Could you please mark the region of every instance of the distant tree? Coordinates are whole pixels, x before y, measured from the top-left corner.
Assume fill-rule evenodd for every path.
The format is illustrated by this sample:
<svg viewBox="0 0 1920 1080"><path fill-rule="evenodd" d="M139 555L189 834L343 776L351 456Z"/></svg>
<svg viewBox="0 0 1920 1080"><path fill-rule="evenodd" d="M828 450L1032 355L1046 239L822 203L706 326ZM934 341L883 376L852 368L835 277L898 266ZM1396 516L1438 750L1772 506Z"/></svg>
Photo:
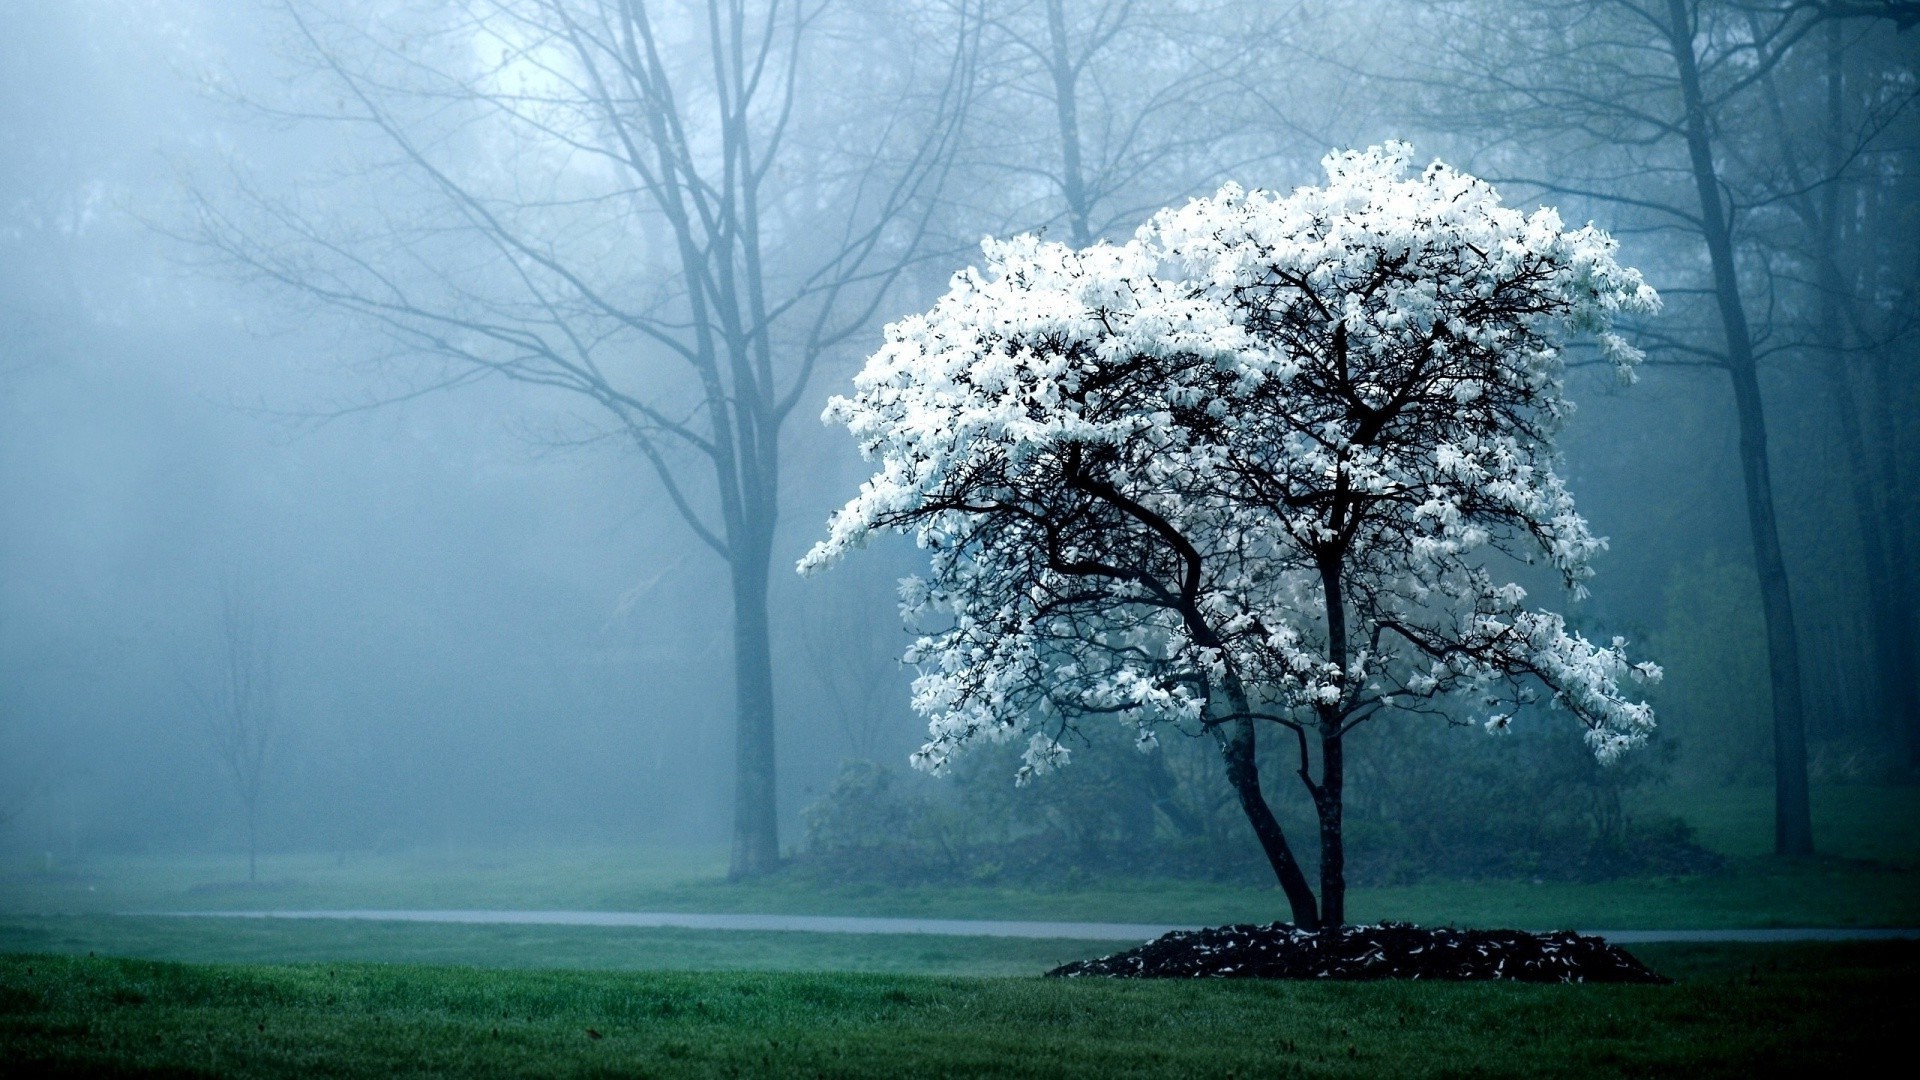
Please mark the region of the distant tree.
<svg viewBox="0 0 1920 1080"><path fill-rule="evenodd" d="M210 745L230 778L243 809L247 839L248 883L256 882L260 807L263 787L282 733L277 695L276 664L277 635L271 622L262 615L256 596L241 587L230 584L223 589L210 675L189 680Z"/></svg>
<svg viewBox="0 0 1920 1080"><path fill-rule="evenodd" d="M767 585L782 488L781 441L786 419L807 397L815 368L869 321L891 287L918 259L967 107L977 31L972 4L962 3L935 32L893 25L879 4L709 0L688 5L584 0L463 0L409 9L352 0L281 0L298 61L309 68L314 92L280 107L306 121L321 116L372 136L371 160L344 184L347 213L329 217L308 188L200 198L199 238L249 273L387 334L421 374L392 398L498 377L563 393L582 405L583 438L625 442L646 462L671 508L729 572L736 748L732 876L759 874L778 865L774 696Z"/></svg>
<svg viewBox="0 0 1920 1080"><path fill-rule="evenodd" d="M1068 760L1067 735L1097 716L1135 725L1142 750L1154 747L1158 724L1207 731L1217 740L1229 781L1301 926L1344 922L1344 739L1357 725L1389 709L1449 715L1470 707L1496 732L1540 693L1584 722L1592 750L1605 761L1646 738L1652 711L1622 695L1621 682L1656 677L1659 669L1569 631L1561 615L1525 607L1526 591L1501 572L1513 560L1545 562L1577 594L1599 549L1554 470L1554 432L1570 406L1561 395L1562 343L1572 333L1590 334L1626 375L1639 356L1610 329L1617 313L1649 313L1658 301L1597 229L1565 230L1554 212L1505 209L1489 186L1437 163L1410 180L1405 145L1327 157L1328 185L1283 196L1235 189L1157 215L1128 244L1077 249L1025 236L987 245L988 271L966 271L930 312L895 322L848 397L828 407L880 467L801 565L823 567L880 530L912 531L933 556L931 579L909 590L908 609L936 625L914 645L915 706L931 723L916 764L937 773L967 744L1027 737L1023 779ZM1254 748L1262 724L1291 741L1321 832L1318 901L1261 789Z"/></svg>
<svg viewBox="0 0 1920 1080"><path fill-rule="evenodd" d="M1793 586L1781 540L1761 364L1772 356L1807 346L1781 305L1791 292L1769 269L1779 261L1768 240L1769 220L1797 212L1807 233L1814 290L1834 307L1817 318L1836 334L1850 289L1835 267L1821 265L1837 241L1839 185L1887 119L1913 98L1910 70L1885 81L1883 100L1853 114L1832 107L1808 128L1823 145L1809 153L1781 130L1777 74L1832 48L1820 32L1836 20L1912 21L1916 5L1895 2L1829 3L1776 0L1453 0L1408 9L1408 20L1441 57L1423 77L1429 91L1428 118L1439 125L1512 140L1546 163L1526 177L1551 196L1607 201L1684 246L1667 292L1686 301L1693 317L1669 320L1671 328L1648 338L1662 361L1724 372L1739 428L1739 452L1753 564L1759 580L1769 663L1775 779L1775 847L1780 854L1812 853L1803 665ZM1880 601L1879 663L1904 671L1910 630ZM1870 492L1863 476L1856 497L1859 514L1870 515ZM1868 561L1895 569L1869 536ZM1889 579L1875 589L1885 596L1902 588Z"/></svg>
<svg viewBox="0 0 1920 1080"><path fill-rule="evenodd" d="M1305 3L1237 0L1164 0L1151 4L1125 0L991 0L984 5L982 85L969 157L995 181L980 193L994 201L986 216L1024 229L1059 228L1067 242L1079 247L1126 227L1174 197L1212 186L1248 161L1272 159L1281 143L1257 91L1275 92L1292 74L1291 40L1302 24ZM1297 100L1285 109L1287 122L1308 109Z"/></svg>
<svg viewBox="0 0 1920 1080"><path fill-rule="evenodd" d="M1910 467L1913 375L1894 359L1912 347L1920 322L1914 300L1912 193L1920 56L1899 46L1883 20L1830 18L1762 78L1754 108L1747 110L1734 154L1742 175L1732 182L1750 206L1746 242L1770 299L1761 325L1781 345L1791 345L1825 382L1844 491L1865 586L1858 600L1871 632L1861 667L1875 726L1888 728L1920 764L1920 695L1915 695L1916 583L1910 539L1911 498L1902 499L1901 473ZM1833 672L1842 665L1814 663L1811 670Z"/></svg>

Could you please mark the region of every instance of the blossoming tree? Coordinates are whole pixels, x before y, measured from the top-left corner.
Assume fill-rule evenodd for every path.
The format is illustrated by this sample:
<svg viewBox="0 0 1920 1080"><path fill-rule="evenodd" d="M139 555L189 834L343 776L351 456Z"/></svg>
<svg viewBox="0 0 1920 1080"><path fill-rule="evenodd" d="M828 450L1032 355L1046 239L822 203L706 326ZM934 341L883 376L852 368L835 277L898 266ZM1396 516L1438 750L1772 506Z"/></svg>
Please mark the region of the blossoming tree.
<svg viewBox="0 0 1920 1080"><path fill-rule="evenodd" d="M1571 408L1562 391L1563 347L1585 335L1629 378L1639 355L1612 330L1617 314L1653 311L1658 299L1596 228L1565 229L1554 211L1504 208L1490 185L1438 163L1411 177L1404 143L1326 158L1327 184L1281 194L1232 188L1154 216L1128 243L1075 249L1027 236L986 244L987 270L962 272L931 311L893 323L848 397L833 399L826 416L849 427L878 468L800 567L823 567L878 530L910 530L933 557L930 578L903 583L903 611L925 631L907 656L920 667L912 703L931 723L915 764L938 773L969 743L1027 739L1022 779L1067 762L1069 733L1099 719L1131 725L1150 752L1163 725L1216 739L1228 778L1301 927L1343 923L1343 741L1359 725L1391 708L1480 720L1502 731L1529 700L1570 712L1602 761L1644 740L1654 718L1625 688L1660 671L1570 630L1560 615L1528 607L1515 562L1546 563L1578 594L1604 541L1592 535L1555 470L1554 433ZM1318 898L1262 793L1254 748L1262 730L1289 742L1320 823Z"/></svg>

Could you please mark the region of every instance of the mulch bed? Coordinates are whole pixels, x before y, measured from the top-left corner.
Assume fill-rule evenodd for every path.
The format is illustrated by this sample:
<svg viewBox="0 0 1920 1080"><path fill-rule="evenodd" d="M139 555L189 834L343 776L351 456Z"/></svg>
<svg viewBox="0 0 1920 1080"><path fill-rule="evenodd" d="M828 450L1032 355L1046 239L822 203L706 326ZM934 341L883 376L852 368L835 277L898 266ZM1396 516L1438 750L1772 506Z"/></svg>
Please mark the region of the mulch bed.
<svg viewBox="0 0 1920 1080"><path fill-rule="evenodd" d="M1542 934L1511 930L1462 930L1387 923L1312 933L1281 922L1266 925L1244 924L1170 933L1131 950L1096 959L1071 962L1047 973L1057 977L1346 979L1350 980L1407 979L1456 980L1502 979L1533 982L1667 983L1628 953L1601 938L1564 931Z"/></svg>

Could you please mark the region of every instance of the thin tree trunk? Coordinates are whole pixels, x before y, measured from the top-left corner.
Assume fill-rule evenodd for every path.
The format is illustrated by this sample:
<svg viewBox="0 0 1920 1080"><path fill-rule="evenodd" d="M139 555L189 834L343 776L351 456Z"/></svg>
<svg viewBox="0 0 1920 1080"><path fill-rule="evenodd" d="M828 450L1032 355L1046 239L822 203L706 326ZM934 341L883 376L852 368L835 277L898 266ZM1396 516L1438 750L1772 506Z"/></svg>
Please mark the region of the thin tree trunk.
<svg viewBox="0 0 1920 1080"><path fill-rule="evenodd" d="M1872 359L1867 398L1872 426L1885 445L1875 446L1874 479L1877 490L1876 509L1888 552L1889 578L1873 583L1876 594L1895 617L1887 646L1893 679L1891 696L1898 713L1888 718L1893 723L1895 739L1904 739L1910 766L1920 770L1920 678L1920 611L1916 611L1915 566L1917 561L1909 549L1915 499L1904 482L1897 446L1901 424L1911 424L1910 415L1895 404L1898 384L1892 373L1894 358L1883 345Z"/></svg>
<svg viewBox="0 0 1920 1080"><path fill-rule="evenodd" d="M1669 40L1676 63L1685 111L1686 142L1701 211L1701 224L1712 266L1715 296L1725 337L1727 363L1740 430L1740 450L1753 551L1766 623L1773 704L1776 854L1805 856L1813 852L1806 756L1804 709L1798 645L1788 579L1778 535L1768 459L1768 441L1751 334L1740 292L1729 221L1721 196L1693 39L1693 25L1684 0L1668 0Z"/></svg>
<svg viewBox="0 0 1920 1080"><path fill-rule="evenodd" d="M1344 924L1344 895L1345 891L1343 818L1344 780L1344 711L1336 706L1325 706L1320 709L1321 755L1321 775L1317 784L1310 780L1306 761L1301 762L1301 774L1313 798L1319 822L1321 841L1321 907L1324 926L1338 927ZM1323 557L1320 568L1328 628L1328 659L1344 672L1348 665L1347 630L1340 557ZM1337 531L1346 526L1345 489L1343 482L1339 487L1332 527Z"/></svg>
<svg viewBox="0 0 1920 1080"><path fill-rule="evenodd" d="M1835 350L1826 367L1843 449L1847 455L1847 490L1859 531L1862 563L1866 563L1866 610L1874 638L1874 692L1871 699L1883 725L1902 741L1914 726L1914 701L1907 691L1907 658L1912 648L1899 573L1889 555L1889 513L1875 493L1865 433L1860 430L1860 401L1841 351L1841 324L1836 310L1831 322L1823 302L1819 328Z"/></svg>
<svg viewBox="0 0 1920 1080"><path fill-rule="evenodd" d="M249 872L248 881L250 885L257 883L257 816L255 808L249 804L247 811L248 847Z"/></svg>
<svg viewBox="0 0 1920 1080"><path fill-rule="evenodd" d="M1213 730L1219 743L1228 779L1290 905L1294 924L1304 929L1317 930L1322 924L1312 890L1261 790L1255 757L1256 743L1254 721L1245 716L1245 702L1234 702L1235 711L1244 715L1215 726Z"/></svg>
<svg viewBox="0 0 1920 1080"><path fill-rule="evenodd" d="M1054 100L1062 152L1062 194L1067 206L1070 242L1077 247L1091 245L1090 213L1084 179L1077 111L1077 82L1079 73L1071 58L1065 22L1063 0L1048 0L1047 8L1050 45L1050 72L1055 88Z"/></svg>
<svg viewBox="0 0 1920 1080"><path fill-rule="evenodd" d="M735 550L731 563L734 615L734 644L736 707L736 794L729 878L739 879L769 872L778 867L779 854L776 785L774 704L768 609L768 579L769 545L758 537Z"/></svg>
<svg viewBox="0 0 1920 1080"><path fill-rule="evenodd" d="M1321 775L1315 798L1321 837L1321 910L1323 926L1336 928L1345 924L1344 902L1345 894L1343 816L1344 782L1344 735L1336 724L1322 729Z"/></svg>
<svg viewBox="0 0 1920 1080"><path fill-rule="evenodd" d="M1894 609L1901 614L1896 642L1899 697L1903 706L1910 765L1920 770L1920 622L1920 554L1913 542L1920 525L1920 491L1908 467L1914 459L1916 417L1920 417L1910 382L1902 377L1905 358L1901 345L1887 339L1887 331L1901 329L1898 315L1872 336L1879 340L1866 363L1869 441L1875 451L1873 476L1895 577L1883 586ZM1920 202L1920 177L1908 169L1890 191L1884 185L1874 195L1867 212L1874 231L1899 227L1901 236L1912 236L1912 226L1902 227L1901 218ZM1901 292L1893 311L1913 311L1920 303L1920 243L1907 246L1909 264L1897 271L1882 265L1881 271L1895 276L1874 282L1875 289L1893 286ZM1856 321L1869 314L1856 308ZM1856 334L1863 330L1862 322L1854 321Z"/></svg>

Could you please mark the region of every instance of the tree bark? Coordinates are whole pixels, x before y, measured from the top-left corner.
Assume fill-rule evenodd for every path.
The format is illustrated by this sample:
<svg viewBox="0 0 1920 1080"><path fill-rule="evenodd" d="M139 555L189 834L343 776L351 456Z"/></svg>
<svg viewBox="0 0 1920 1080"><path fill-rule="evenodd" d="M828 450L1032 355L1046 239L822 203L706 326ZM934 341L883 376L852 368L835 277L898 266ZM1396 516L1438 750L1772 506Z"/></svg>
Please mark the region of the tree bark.
<svg viewBox="0 0 1920 1080"><path fill-rule="evenodd" d="M1215 726L1213 730L1220 747L1228 779L1290 905L1294 924L1304 929L1317 930L1323 925L1311 888L1261 790L1255 757L1256 741L1254 721L1247 717L1244 700L1233 705L1239 716Z"/></svg>
<svg viewBox="0 0 1920 1080"><path fill-rule="evenodd" d="M1693 38L1693 24L1685 0L1668 0L1668 33L1685 109L1685 136L1700 208L1700 223L1712 266L1714 294L1725 338L1726 358L1739 425L1739 443L1753 551L1767 630L1773 709L1775 790L1775 850L1781 855L1807 855L1813 852L1799 652L1787 572L1779 540L1771 484L1766 426L1751 333L1740 292L1729 218L1722 199Z"/></svg>
<svg viewBox="0 0 1920 1080"><path fill-rule="evenodd" d="M729 877L736 880L770 872L779 865L773 681L771 664L768 601L769 544L756 540L735 549L730 564L733 591L736 716L736 784L732 846Z"/></svg>
<svg viewBox="0 0 1920 1080"><path fill-rule="evenodd" d="M1315 795L1321 838L1321 911L1323 926L1336 928L1345 924L1344 903L1345 892L1343 816L1344 782L1344 735L1338 724L1322 727L1321 777Z"/></svg>
<svg viewBox="0 0 1920 1080"><path fill-rule="evenodd" d="M1318 784L1309 779L1308 762L1301 761L1301 777L1307 784L1316 808L1321 838L1321 898L1323 923L1331 928L1344 925L1344 843L1343 828L1345 711L1334 704L1320 707L1321 773ZM1328 659L1344 672L1348 666L1347 627L1341 569L1345 554L1323 554L1320 567L1328 631ZM1347 514L1345 482L1338 484L1332 527L1337 533L1345 527Z"/></svg>

